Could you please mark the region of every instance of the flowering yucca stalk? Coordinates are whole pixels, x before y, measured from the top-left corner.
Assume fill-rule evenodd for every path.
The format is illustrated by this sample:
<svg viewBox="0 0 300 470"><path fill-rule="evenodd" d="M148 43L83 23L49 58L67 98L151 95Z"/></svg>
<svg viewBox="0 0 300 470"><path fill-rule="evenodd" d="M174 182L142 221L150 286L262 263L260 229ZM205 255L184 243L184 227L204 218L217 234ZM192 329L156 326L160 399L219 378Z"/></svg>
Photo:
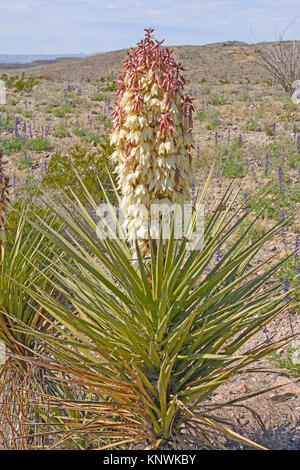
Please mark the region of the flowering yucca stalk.
<svg viewBox="0 0 300 470"><path fill-rule="evenodd" d="M130 48L129 55L123 66L124 70L116 84L118 100L113 116L113 130L110 143L117 148L111 158L116 162L120 188L123 196L122 209L125 217L129 241L136 233L139 239L148 239L148 216L139 212L139 205L143 205L149 211L151 204L161 202L182 204L189 196L191 161L192 161L191 150L193 143L191 132L192 128L192 99L183 93L185 80L181 75L182 66L172 58L172 50L166 48L160 49L161 41L153 40L152 29L145 29L145 36L136 49Z"/></svg>
<svg viewBox="0 0 300 470"><path fill-rule="evenodd" d="M8 176L5 175L4 170L4 166L7 162L3 162L3 154L0 149L0 273L1 271L1 264L3 257L4 248L4 244L6 239L5 228L6 230L7 214L7 206L9 202L9 191L10 185Z"/></svg>

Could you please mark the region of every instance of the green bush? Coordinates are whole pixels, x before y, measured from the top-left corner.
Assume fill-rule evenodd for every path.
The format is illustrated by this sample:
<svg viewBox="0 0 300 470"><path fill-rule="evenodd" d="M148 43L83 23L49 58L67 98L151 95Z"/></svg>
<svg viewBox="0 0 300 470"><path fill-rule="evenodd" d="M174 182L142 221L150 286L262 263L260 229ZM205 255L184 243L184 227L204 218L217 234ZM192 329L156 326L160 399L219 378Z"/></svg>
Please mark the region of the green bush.
<svg viewBox="0 0 300 470"><path fill-rule="evenodd" d="M57 117L62 118L66 115L68 114L72 114L74 110L73 106L66 104L59 108L56 108L54 111L54 115Z"/></svg>
<svg viewBox="0 0 300 470"><path fill-rule="evenodd" d="M206 113L204 109L203 109L199 111L198 111L195 117L195 119L199 120L200 121L205 121L207 117L206 118Z"/></svg>
<svg viewBox="0 0 300 470"><path fill-rule="evenodd" d="M32 90L34 86L38 84L39 82L35 77L31 76L27 78L25 78L25 74L26 73L22 72L21 76L16 75L14 76L8 77L7 74L2 74L1 78L5 83L7 88L13 89L17 91L23 91L28 92Z"/></svg>
<svg viewBox="0 0 300 470"><path fill-rule="evenodd" d="M227 103L227 97L223 95L212 94L210 98L210 103L213 105L223 105Z"/></svg>
<svg viewBox="0 0 300 470"><path fill-rule="evenodd" d="M92 98L93 101L101 101L105 100L105 95L99 93L99 94L94 95Z"/></svg>
<svg viewBox="0 0 300 470"><path fill-rule="evenodd" d="M69 129L63 124L59 124L59 125L55 127L52 131L52 134L54 137L61 138L69 137L70 135Z"/></svg>
<svg viewBox="0 0 300 470"><path fill-rule="evenodd" d="M111 167L109 158L114 149L107 140L100 141L101 151L90 151L78 145L77 145L65 154L55 153L51 158L47 171L43 178L42 182L43 186L54 190L58 188L63 189L67 187L76 193L79 197L83 197L83 193L82 188L76 173L81 177L88 190L96 197L101 198L102 192L97 179L97 175L105 184L109 184L109 180L106 169Z"/></svg>
<svg viewBox="0 0 300 470"><path fill-rule="evenodd" d="M246 125L246 130L249 131L259 131L261 130L260 123L259 125L258 121L254 120L250 120Z"/></svg>

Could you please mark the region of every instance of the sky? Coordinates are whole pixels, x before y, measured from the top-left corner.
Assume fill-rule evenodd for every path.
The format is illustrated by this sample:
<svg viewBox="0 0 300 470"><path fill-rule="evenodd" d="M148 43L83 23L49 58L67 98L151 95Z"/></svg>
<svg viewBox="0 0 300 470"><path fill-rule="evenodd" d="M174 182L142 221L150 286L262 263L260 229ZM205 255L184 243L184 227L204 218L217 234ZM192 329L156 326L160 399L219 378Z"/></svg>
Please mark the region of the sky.
<svg viewBox="0 0 300 470"><path fill-rule="evenodd" d="M155 37L160 40L165 38L165 45L201 45L214 42L236 40L251 43L276 40L281 32L290 24L283 39L300 39L300 0L147 0L0 0L0 54L67 54L83 52L89 54L127 48L135 45L144 36L144 28L155 27Z"/></svg>

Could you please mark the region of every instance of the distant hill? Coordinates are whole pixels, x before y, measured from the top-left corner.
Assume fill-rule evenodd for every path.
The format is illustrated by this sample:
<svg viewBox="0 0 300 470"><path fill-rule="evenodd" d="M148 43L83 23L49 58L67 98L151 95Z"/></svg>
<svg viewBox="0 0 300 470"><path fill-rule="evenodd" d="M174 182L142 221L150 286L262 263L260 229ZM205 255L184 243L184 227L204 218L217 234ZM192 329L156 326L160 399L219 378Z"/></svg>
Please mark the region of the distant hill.
<svg viewBox="0 0 300 470"><path fill-rule="evenodd" d="M80 58L88 56L84 53L77 53L73 54L55 54L51 55L43 54L30 54L32 55L22 54L13 55L7 54L0 54L0 63L13 64L25 64L31 62L40 60L45 61L51 60L59 58Z"/></svg>
<svg viewBox="0 0 300 470"><path fill-rule="evenodd" d="M255 83L269 78L269 74L263 69L257 65L255 50L256 46L265 46L275 43L267 43L249 44L238 41L229 41L197 46L190 45L170 46L174 51L174 58L180 61L185 69L185 75L189 82L194 85L203 83L207 80L212 82L237 83L245 79ZM18 69L18 73L23 71L29 74L57 79L95 80L105 76L116 80L121 71L122 64L127 55L127 49L120 50L79 57L69 57L44 60L37 60L23 64L0 64L1 72L10 72L14 69Z"/></svg>

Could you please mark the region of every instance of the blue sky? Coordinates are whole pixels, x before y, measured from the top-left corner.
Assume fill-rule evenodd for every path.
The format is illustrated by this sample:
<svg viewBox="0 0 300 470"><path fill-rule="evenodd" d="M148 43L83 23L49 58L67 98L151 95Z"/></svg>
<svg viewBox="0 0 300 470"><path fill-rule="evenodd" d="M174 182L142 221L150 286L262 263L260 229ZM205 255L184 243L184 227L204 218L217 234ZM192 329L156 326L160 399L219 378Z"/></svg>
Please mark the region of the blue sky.
<svg viewBox="0 0 300 470"><path fill-rule="evenodd" d="M237 40L251 42L275 40L290 22L294 20L285 35L285 39L300 39L300 0L294 0L165 0L0 0L0 53L15 54L43 53L48 54L83 52L88 53L110 51L134 46L143 36L145 27L154 26L157 39L165 38L168 45L180 45L185 44L200 45L218 41Z"/></svg>

